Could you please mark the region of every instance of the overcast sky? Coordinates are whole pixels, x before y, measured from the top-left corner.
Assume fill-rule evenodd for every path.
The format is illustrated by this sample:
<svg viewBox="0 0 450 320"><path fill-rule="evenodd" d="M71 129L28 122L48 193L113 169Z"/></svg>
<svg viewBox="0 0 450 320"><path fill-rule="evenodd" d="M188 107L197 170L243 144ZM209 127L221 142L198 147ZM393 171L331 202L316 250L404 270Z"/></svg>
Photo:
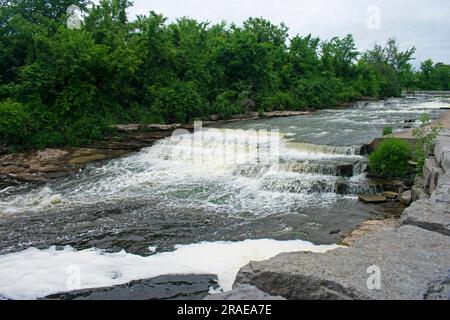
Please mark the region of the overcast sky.
<svg viewBox="0 0 450 320"><path fill-rule="evenodd" d="M450 0L374 0L370 1L362 0L222 0L134 0L134 6L129 11L130 19L139 14L146 14L152 10L163 14L172 21L179 17L186 16L203 21L219 22L223 20L240 24L249 17L263 17L275 23L283 22L289 27L291 35L305 35L310 33L325 39L350 33L354 35L358 48L362 50L372 47L374 43L384 43L388 37L396 37L403 49L415 45L417 49L415 65L427 58L431 58L435 61L450 63Z"/></svg>

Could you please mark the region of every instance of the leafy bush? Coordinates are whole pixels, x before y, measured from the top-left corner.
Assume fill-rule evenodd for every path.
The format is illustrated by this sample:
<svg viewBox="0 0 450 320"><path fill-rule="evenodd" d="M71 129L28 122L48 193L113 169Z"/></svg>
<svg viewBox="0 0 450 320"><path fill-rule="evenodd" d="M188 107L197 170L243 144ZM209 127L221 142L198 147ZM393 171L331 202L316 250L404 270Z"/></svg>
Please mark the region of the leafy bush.
<svg viewBox="0 0 450 320"><path fill-rule="evenodd" d="M408 162L412 157L411 149L408 143L401 139L391 138L383 141L376 150L369 157L369 166L370 172L379 176L388 177L406 177L408 174Z"/></svg>
<svg viewBox="0 0 450 320"><path fill-rule="evenodd" d="M0 141L2 140L18 144L23 143L26 139L30 121L31 117L29 111L26 106L20 103L14 101L10 99L0 102Z"/></svg>
<svg viewBox="0 0 450 320"><path fill-rule="evenodd" d="M104 126L97 118L93 117L85 117L71 123L70 123L64 131L65 141L70 145L79 146L85 144L91 143L93 140L101 138Z"/></svg>
<svg viewBox="0 0 450 320"><path fill-rule="evenodd" d="M240 113L241 109L238 103L237 98L237 93L231 90L227 90L218 95L215 100L212 107L212 113L217 113L221 115L225 118L230 118L234 114Z"/></svg>
<svg viewBox="0 0 450 320"><path fill-rule="evenodd" d="M195 82L191 81L187 82L179 81L175 81L165 86L151 87L149 92L153 97L153 102L154 116L159 115L169 123L178 122L184 123L203 115L203 110L205 109L206 103L198 90Z"/></svg>
<svg viewBox="0 0 450 320"><path fill-rule="evenodd" d="M294 107L294 97L288 92L278 91L273 92L265 92L261 95L260 100L260 104L264 110L268 111L279 110L292 110Z"/></svg>

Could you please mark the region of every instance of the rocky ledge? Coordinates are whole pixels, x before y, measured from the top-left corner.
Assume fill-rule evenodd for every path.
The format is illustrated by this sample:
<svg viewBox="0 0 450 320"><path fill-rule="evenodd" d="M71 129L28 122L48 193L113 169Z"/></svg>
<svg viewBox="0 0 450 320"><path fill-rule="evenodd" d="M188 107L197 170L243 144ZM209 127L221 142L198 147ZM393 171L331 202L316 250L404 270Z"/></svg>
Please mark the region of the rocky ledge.
<svg viewBox="0 0 450 320"><path fill-rule="evenodd" d="M412 191L415 201L404 211L400 220L370 221L349 235L343 242L343 247L322 254L303 252L281 254L267 261L251 262L240 270L233 287L238 288L244 284L253 286L272 296L280 296L287 299L450 299L450 130L447 129L436 141L433 158L427 160L422 178L417 181ZM231 292L228 297L234 297Z"/></svg>
<svg viewBox="0 0 450 320"><path fill-rule="evenodd" d="M44 182L78 172L82 168L89 163L118 157L129 151L123 150L100 149L92 148L64 148L62 149L47 149L39 151L33 151L22 153L16 153L0 156L0 188L5 184L14 184L14 181L37 182Z"/></svg>

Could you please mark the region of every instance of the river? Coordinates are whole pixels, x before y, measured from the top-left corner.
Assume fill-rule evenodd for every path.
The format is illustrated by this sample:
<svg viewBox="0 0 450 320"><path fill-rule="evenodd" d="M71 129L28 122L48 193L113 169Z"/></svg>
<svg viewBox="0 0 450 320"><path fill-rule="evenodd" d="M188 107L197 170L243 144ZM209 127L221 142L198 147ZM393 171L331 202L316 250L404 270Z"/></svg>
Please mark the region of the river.
<svg viewBox="0 0 450 320"><path fill-rule="evenodd" d="M11 298L35 298L67 290L67 267L74 266L83 275L76 288L100 287L168 274L187 273L218 275L218 286L228 291L239 267L251 260L268 258L280 252L302 250L322 252L336 247L343 235L367 219L378 219L397 215L404 209L400 203L392 202L377 205L360 203L357 199L358 193L373 194L381 191L379 186L367 179L364 172L367 162L362 145L381 135L384 126L390 126L396 131L419 124L420 115L425 111L434 119L450 104L450 98L412 95L402 98L376 102L360 102L349 108L318 111L306 116L265 119L231 123L213 129L205 128L193 134L181 134L160 141L151 147L118 159L92 164L77 174L42 185L25 184L0 190L0 296Z"/></svg>

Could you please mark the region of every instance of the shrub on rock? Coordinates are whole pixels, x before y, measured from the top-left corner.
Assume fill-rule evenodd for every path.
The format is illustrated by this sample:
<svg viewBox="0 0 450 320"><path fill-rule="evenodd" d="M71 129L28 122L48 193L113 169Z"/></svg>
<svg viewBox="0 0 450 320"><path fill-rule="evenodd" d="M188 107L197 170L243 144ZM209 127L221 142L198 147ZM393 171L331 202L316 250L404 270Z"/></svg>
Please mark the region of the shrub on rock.
<svg viewBox="0 0 450 320"><path fill-rule="evenodd" d="M371 173L383 177L407 177L409 170L408 171L409 166L408 161L410 161L412 157L412 152L409 144L401 139L394 138L390 139L387 139L382 142L375 152L372 153L369 157L369 168Z"/></svg>

